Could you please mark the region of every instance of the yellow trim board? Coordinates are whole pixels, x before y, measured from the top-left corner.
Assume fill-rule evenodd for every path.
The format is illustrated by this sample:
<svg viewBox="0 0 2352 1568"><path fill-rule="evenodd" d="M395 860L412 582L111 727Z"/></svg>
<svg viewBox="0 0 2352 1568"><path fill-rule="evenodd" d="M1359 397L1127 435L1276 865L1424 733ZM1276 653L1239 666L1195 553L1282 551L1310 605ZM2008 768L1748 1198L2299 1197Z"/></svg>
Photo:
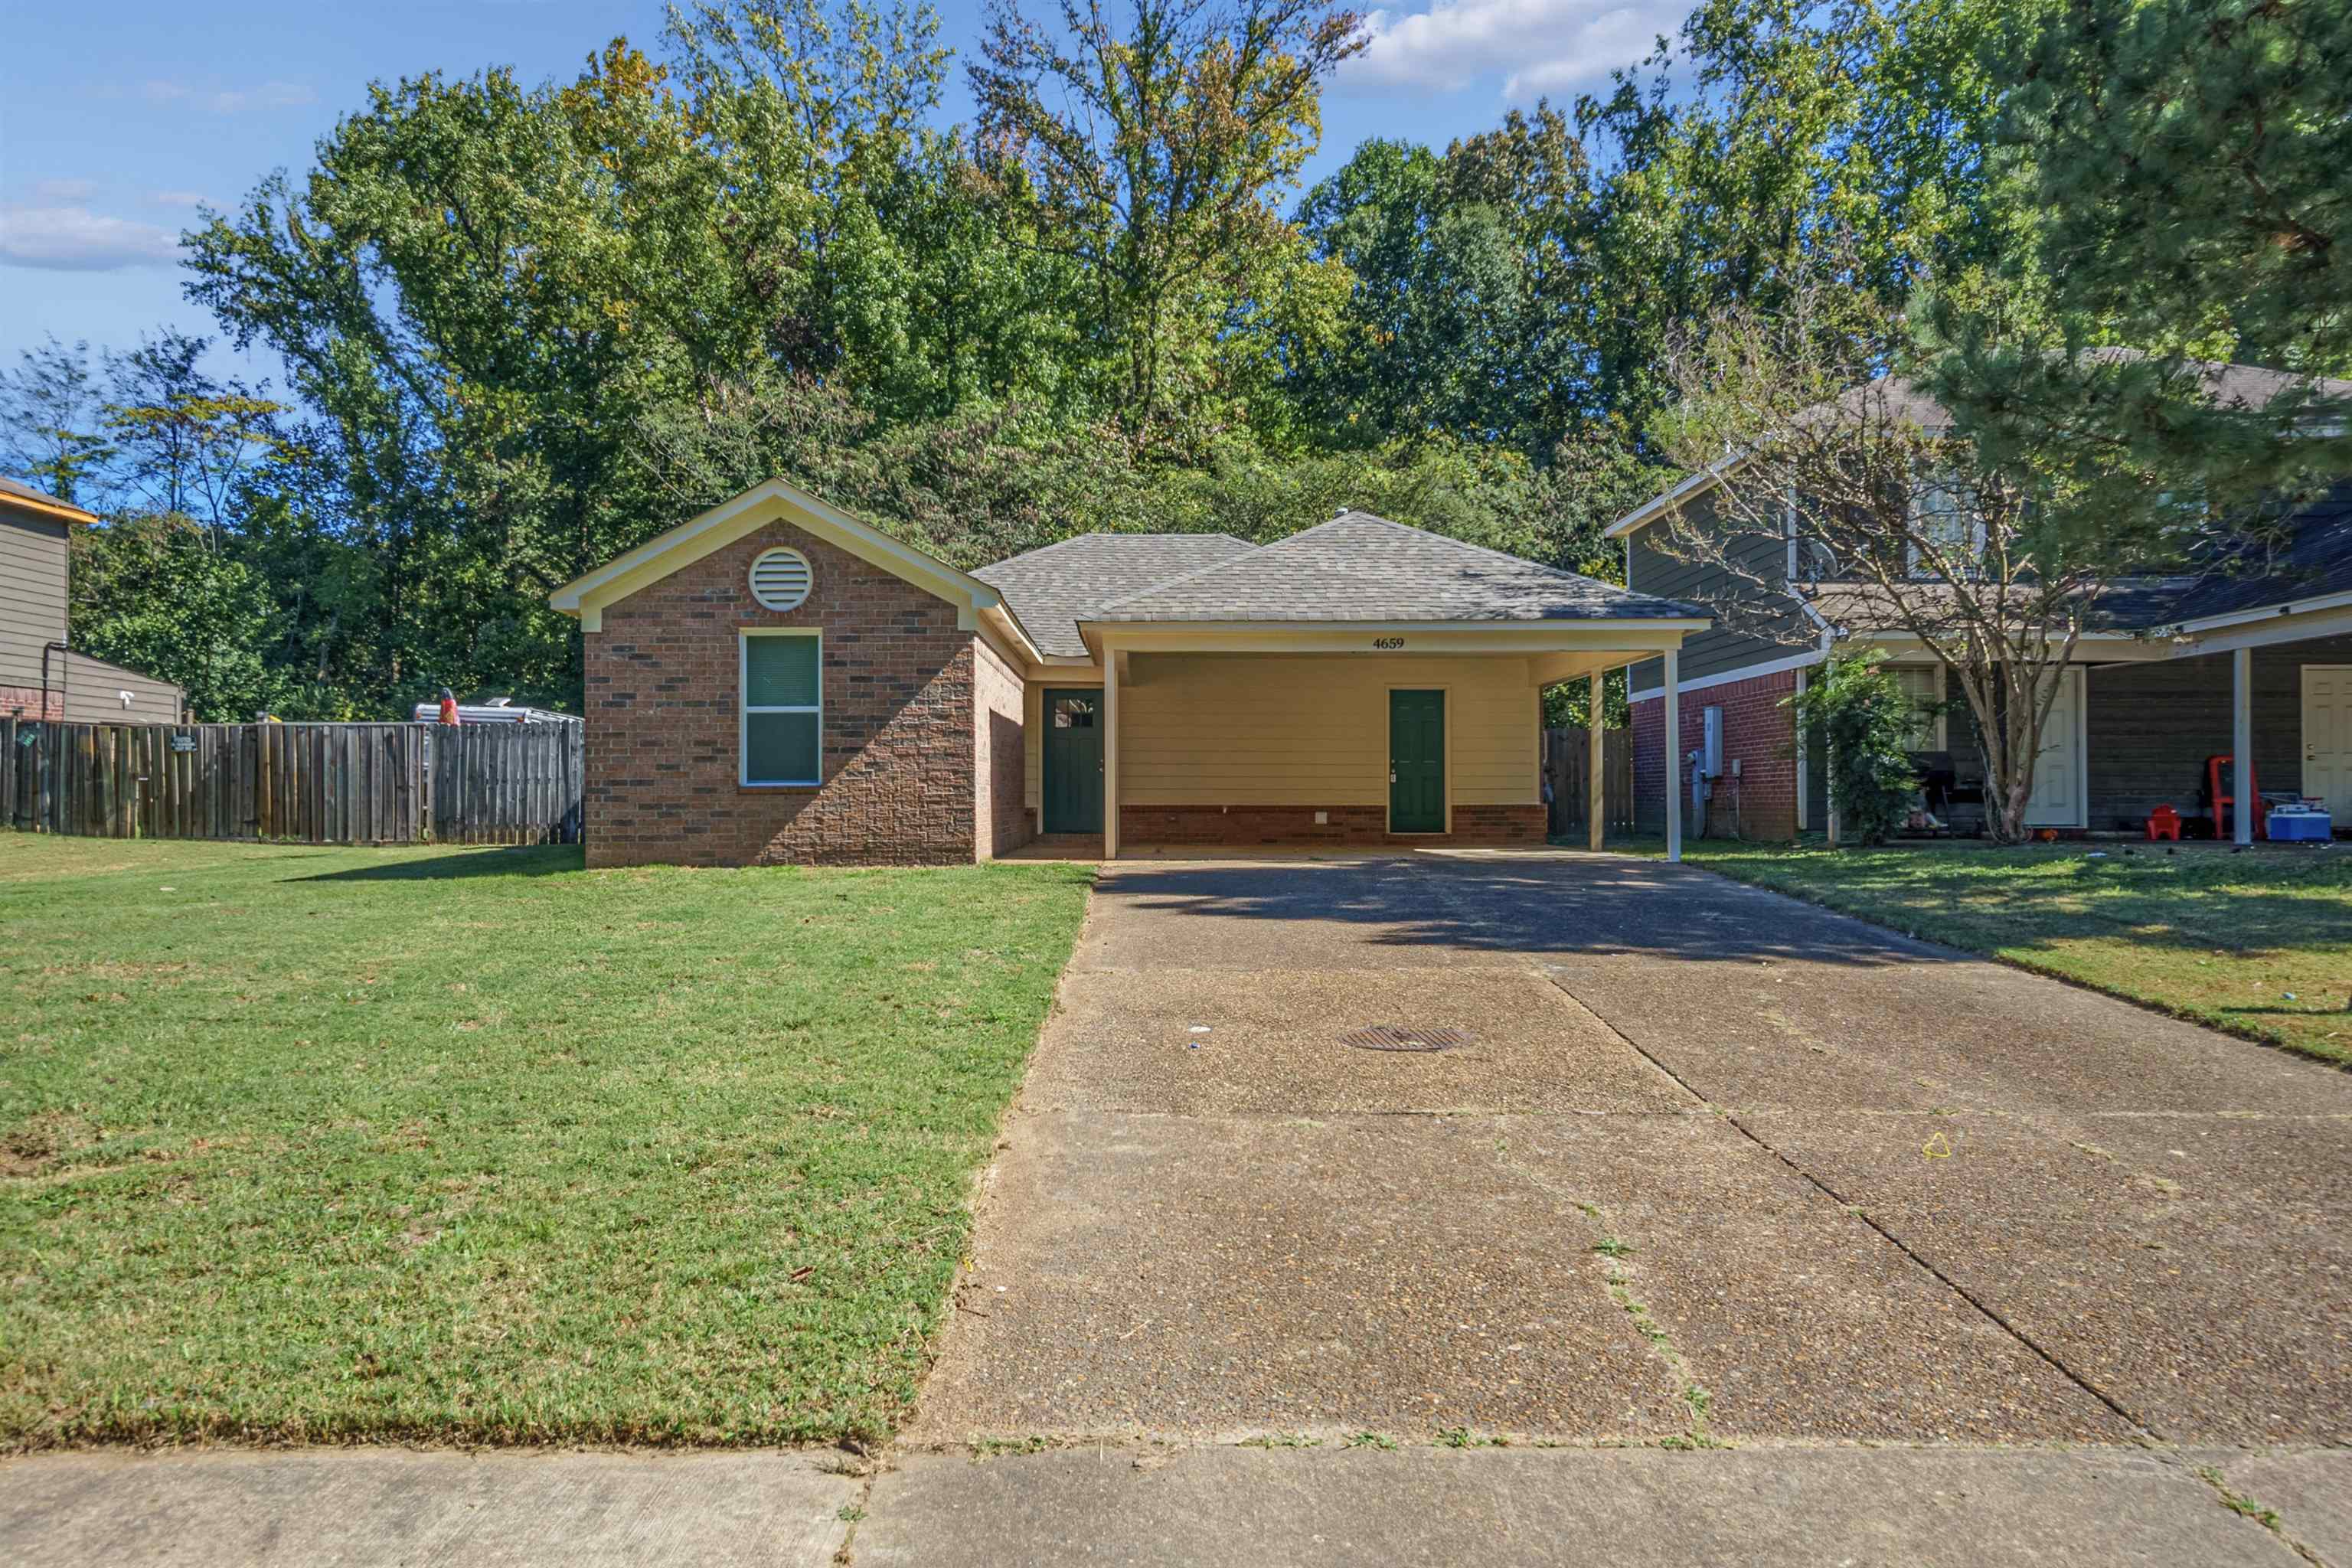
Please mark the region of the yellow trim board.
<svg viewBox="0 0 2352 1568"><path fill-rule="evenodd" d="M11 490L0 490L0 506L12 506L52 520L72 523L96 523L101 521L97 515L50 497L23 495Z"/></svg>

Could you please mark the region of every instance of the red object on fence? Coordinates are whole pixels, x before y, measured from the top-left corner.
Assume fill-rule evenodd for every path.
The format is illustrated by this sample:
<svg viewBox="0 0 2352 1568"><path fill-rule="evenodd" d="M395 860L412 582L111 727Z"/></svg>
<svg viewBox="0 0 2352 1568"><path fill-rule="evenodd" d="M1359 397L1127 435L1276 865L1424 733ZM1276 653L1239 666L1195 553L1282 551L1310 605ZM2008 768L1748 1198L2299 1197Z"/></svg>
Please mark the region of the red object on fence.
<svg viewBox="0 0 2352 1568"><path fill-rule="evenodd" d="M457 701L449 689L445 688L441 695L439 704L439 723L455 727L461 724Z"/></svg>
<svg viewBox="0 0 2352 1568"><path fill-rule="evenodd" d="M2247 764L2242 780L2239 779L2231 754L2218 754L2208 757L2209 794L2212 804L2215 838L2233 836L2233 825L2225 808L2232 807L2242 793L2252 814L2252 837L2257 840L2263 837L2266 808L2259 794L2257 773L2251 762ZM2231 774L2225 795L2224 771Z"/></svg>
<svg viewBox="0 0 2352 1568"><path fill-rule="evenodd" d="M2155 808L2148 816L2146 825L2147 838L2152 842L2159 839L2180 840L2182 825L2179 814L2172 805L2167 804Z"/></svg>

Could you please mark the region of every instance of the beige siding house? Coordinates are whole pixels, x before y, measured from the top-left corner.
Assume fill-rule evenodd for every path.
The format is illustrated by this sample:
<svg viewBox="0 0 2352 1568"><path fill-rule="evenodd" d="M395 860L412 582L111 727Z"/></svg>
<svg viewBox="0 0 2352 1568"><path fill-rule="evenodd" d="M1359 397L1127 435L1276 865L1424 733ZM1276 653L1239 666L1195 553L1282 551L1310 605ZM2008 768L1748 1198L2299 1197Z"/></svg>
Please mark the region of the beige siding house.
<svg viewBox="0 0 2352 1568"><path fill-rule="evenodd" d="M99 521L92 515L16 481L0 477L0 715L54 721L177 723L184 711L184 693L174 685L84 654L68 647L69 527Z"/></svg>
<svg viewBox="0 0 2352 1568"><path fill-rule="evenodd" d="M1649 659L1671 668L1685 637L1709 625L1690 607L1353 511L1263 547L1218 534L1086 534L966 574L781 480L770 481L657 538L551 595L584 629L589 767L586 821L591 863L986 859L1043 835L1100 847L1106 856L1184 847L1514 845L1544 841L1540 692ZM1672 845L1679 817L1663 800Z"/></svg>

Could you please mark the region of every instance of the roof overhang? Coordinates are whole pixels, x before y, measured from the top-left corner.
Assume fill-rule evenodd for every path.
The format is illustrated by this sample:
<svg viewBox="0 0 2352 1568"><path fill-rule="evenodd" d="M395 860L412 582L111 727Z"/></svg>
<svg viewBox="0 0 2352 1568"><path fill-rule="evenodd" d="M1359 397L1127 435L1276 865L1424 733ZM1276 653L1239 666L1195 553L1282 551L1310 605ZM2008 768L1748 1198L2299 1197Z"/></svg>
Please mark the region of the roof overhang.
<svg viewBox="0 0 2352 1568"><path fill-rule="evenodd" d="M1045 660L996 589L780 479L772 479L741 493L585 574L549 595L551 608L578 616L585 631L600 630L602 610L770 523L787 522L958 606L960 626L968 630L990 629L1034 664Z"/></svg>
<svg viewBox="0 0 2352 1568"><path fill-rule="evenodd" d="M45 496L24 494L13 489L0 490L0 512L13 508L54 522L93 524L101 521L96 514L65 502Z"/></svg>
<svg viewBox="0 0 2352 1568"><path fill-rule="evenodd" d="M1230 621L1142 622L1080 621L1079 630L1098 661L1108 649L1122 653L1167 652L1385 656L1402 654L1529 657L1559 654L1645 658L1680 647L1685 637L1712 626L1711 618L1698 617L1589 617L1536 621Z"/></svg>
<svg viewBox="0 0 2352 1568"><path fill-rule="evenodd" d="M1717 487L1748 460L1742 457L1693 474L1604 528L1603 538L1613 539L1623 537L1671 512Z"/></svg>

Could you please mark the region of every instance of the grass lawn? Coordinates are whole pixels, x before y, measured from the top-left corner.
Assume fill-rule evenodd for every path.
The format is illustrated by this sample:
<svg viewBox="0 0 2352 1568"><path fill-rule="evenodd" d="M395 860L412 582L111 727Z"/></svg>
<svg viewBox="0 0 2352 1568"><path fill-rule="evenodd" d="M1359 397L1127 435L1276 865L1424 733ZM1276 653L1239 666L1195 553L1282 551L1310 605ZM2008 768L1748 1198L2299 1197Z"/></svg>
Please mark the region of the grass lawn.
<svg viewBox="0 0 2352 1568"><path fill-rule="evenodd" d="M0 1446L209 1436L259 1439L774 1443L882 1436L909 1404L969 1234L968 1185L1024 1068L1082 916L1089 870L1049 864L924 870L583 871L577 848L376 850L0 836Z"/></svg>
<svg viewBox="0 0 2352 1568"><path fill-rule="evenodd" d="M2234 855L2225 847L2185 846L2170 856L2160 847L2116 842L2074 843L2007 850L1968 845L1830 851L1816 846L1748 845L1709 840L1686 843L1686 858L1715 870L1898 929L2152 1005L2173 1014L2339 1064L2352 1061L2352 846L2322 850L2264 847Z"/></svg>

